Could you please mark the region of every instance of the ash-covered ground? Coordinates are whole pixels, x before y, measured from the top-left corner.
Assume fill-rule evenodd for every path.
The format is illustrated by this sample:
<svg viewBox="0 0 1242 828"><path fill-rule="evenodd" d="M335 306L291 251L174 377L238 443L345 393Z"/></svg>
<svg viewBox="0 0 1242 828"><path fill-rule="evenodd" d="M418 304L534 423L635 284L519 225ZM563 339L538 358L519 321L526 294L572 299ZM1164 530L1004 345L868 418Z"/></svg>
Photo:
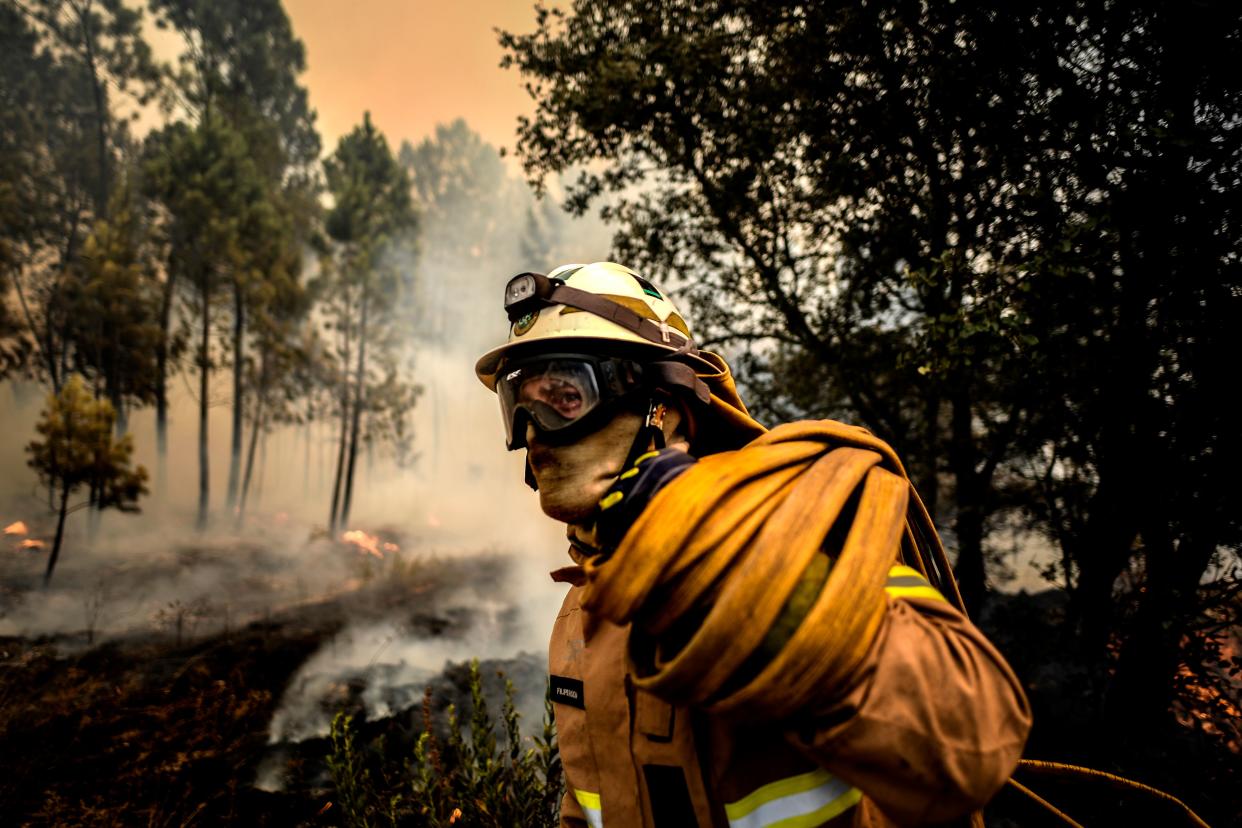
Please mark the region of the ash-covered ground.
<svg viewBox="0 0 1242 828"><path fill-rule="evenodd" d="M116 550L77 551L46 591L39 586L38 567L11 549L0 561L0 825L195 825L334 824L339 814L323 807L333 798L325 765L330 721L339 709L354 714L358 731L369 738L383 732L388 751L409 756L422 729L426 691L433 723L441 726L450 703L469 716L468 662L477 657L492 715L501 711L504 677L513 682L524 734L540 733L546 675L542 641L556 606L551 591L523 588L534 581L526 561L510 552L406 551L416 540L380 530L373 537L382 557L354 544L279 529L255 536L172 543L163 550L112 557Z"/></svg>

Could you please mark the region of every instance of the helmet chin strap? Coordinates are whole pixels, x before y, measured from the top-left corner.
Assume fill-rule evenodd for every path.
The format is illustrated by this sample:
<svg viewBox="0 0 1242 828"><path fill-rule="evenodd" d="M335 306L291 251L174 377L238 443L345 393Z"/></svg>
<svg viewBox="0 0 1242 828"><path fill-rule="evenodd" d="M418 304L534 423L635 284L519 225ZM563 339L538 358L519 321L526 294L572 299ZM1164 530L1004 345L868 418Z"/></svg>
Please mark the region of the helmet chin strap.
<svg viewBox="0 0 1242 828"><path fill-rule="evenodd" d="M665 448L665 440L663 428L667 407L653 395L649 400L646 416L643 423L638 430L621 470L623 472L632 467L640 456L653 450L660 450Z"/></svg>

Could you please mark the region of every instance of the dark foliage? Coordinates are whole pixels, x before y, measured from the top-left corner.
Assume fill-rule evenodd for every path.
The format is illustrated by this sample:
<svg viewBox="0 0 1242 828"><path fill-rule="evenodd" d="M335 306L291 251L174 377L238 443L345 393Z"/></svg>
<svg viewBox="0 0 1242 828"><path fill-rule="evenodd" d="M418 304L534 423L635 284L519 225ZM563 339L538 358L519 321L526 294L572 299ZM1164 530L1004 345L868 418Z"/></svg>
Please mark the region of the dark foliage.
<svg viewBox="0 0 1242 828"><path fill-rule="evenodd" d="M1242 279L1239 215L1242 24L1232 3L1049 1L1004 10L983 2L867 4L578 0L565 11L539 8L533 34L500 34L508 62L522 72L538 108L521 126L519 151L532 181L580 168L568 207L582 211L609 194L602 212L617 224L616 255L662 281L677 281L698 312L700 338L734 353L757 411L779 417L846 416L895 444L956 549L962 591L974 611L985 606L1004 528L1053 545L1048 576L1069 595L1060 641L1085 674L1073 695L1087 724L1065 737L1097 743L1121 765L1201 760L1183 744L1179 709L1208 716L1220 734L1214 749L1230 755L1228 728L1241 702L1230 632L1239 622L1239 432L1231 423Z"/></svg>

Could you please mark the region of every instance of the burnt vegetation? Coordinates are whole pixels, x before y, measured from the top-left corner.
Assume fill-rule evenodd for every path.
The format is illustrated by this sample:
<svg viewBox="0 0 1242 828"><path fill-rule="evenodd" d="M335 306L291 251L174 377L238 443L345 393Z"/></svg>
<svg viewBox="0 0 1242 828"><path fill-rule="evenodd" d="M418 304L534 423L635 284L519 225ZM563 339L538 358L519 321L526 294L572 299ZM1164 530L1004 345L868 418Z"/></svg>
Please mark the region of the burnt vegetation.
<svg viewBox="0 0 1242 828"><path fill-rule="evenodd" d="M462 824L553 825L560 794L560 773L550 721L519 722L518 705L543 710L543 658L530 654L500 661L449 664L408 693L411 703L371 720L363 697L377 678L365 669L340 674L316 705L326 727L321 735L275 744L269 734L274 717L306 661L352 622L396 617L412 637L454 639L469 632L471 617L460 607L439 605L435 597L468 575L494 585L507 571L501 559L483 557L460 561L425 561L414 570L391 571L340 597L289 603L246 623L229 622L217 607L168 604L163 622L92 647L79 635L0 639L0 726L6 748L0 761L0 822L31 825L206 824L289 825L448 825L454 809L471 817ZM194 610L201 615L198 625L188 623Z"/></svg>

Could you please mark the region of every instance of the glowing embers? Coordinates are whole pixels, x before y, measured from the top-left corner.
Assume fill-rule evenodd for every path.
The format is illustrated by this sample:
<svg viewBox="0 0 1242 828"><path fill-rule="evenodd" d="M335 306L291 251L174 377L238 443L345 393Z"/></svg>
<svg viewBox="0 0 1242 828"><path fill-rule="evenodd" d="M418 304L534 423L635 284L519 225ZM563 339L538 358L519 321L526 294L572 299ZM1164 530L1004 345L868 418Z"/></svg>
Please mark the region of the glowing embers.
<svg viewBox="0 0 1242 828"><path fill-rule="evenodd" d="M378 536L356 529L346 531L340 536L343 542L353 545L359 552L373 556L379 559L383 559L386 553L392 553L399 552L399 546L395 543L383 541Z"/></svg>

